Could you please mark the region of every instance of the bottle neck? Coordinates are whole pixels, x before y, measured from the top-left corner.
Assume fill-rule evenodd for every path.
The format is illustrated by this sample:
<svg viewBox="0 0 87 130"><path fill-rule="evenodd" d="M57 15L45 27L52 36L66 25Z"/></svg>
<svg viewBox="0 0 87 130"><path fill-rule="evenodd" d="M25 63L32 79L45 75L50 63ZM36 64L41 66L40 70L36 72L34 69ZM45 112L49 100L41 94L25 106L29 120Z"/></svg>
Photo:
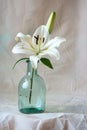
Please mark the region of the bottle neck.
<svg viewBox="0 0 87 130"><path fill-rule="evenodd" d="M33 71L34 74L37 74L37 69L35 69L33 68L30 60L28 60L27 63L27 75L31 75Z"/></svg>

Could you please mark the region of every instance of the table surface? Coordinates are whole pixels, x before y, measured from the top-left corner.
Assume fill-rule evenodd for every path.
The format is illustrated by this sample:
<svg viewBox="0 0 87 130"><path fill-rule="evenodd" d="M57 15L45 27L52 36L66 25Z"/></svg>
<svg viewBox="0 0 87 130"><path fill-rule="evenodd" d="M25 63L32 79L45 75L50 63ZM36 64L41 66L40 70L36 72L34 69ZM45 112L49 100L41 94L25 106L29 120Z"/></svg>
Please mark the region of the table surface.
<svg viewBox="0 0 87 130"><path fill-rule="evenodd" d="M0 115L0 130L26 130L24 129L29 130L87 130L87 115L85 114L68 113L51 113L35 114L21 114L23 113L15 114L5 112L1 112Z"/></svg>

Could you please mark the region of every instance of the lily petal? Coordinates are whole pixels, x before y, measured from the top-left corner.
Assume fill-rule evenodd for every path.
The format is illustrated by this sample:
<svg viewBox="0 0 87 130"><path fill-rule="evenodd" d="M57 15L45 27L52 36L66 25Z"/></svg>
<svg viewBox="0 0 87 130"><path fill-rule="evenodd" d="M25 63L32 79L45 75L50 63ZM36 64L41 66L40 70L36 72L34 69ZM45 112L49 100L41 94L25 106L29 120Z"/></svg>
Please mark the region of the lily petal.
<svg viewBox="0 0 87 130"><path fill-rule="evenodd" d="M29 45L32 50L36 50L35 49L32 43L32 39L30 35L23 35L25 36L21 37L21 41L25 43L25 42Z"/></svg>
<svg viewBox="0 0 87 130"><path fill-rule="evenodd" d="M24 34L20 32L20 34L19 32L15 38L16 41L19 42L27 42L33 50L34 48L32 43L32 39L30 35L24 35Z"/></svg>
<svg viewBox="0 0 87 130"><path fill-rule="evenodd" d="M60 55L58 50L56 49L58 48L50 48L50 49L43 51L44 52L40 55L49 55L49 56L54 58L55 60L55 57L57 61L58 60L60 59Z"/></svg>
<svg viewBox="0 0 87 130"><path fill-rule="evenodd" d="M24 37L24 34L21 32L17 34L15 38L16 41L19 42L22 40L20 39Z"/></svg>
<svg viewBox="0 0 87 130"><path fill-rule="evenodd" d="M43 49L50 48L52 48L57 47L57 49L60 45L62 43L66 41L66 39L59 37L55 37L55 38L49 41L45 44Z"/></svg>
<svg viewBox="0 0 87 130"><path fill-rule="evenodd" d="M35 52L32 51L30 47L27 43L20 42L14 46L12 50L13 53L20 53L27 54L31 55L35 53Z"/></svg>
<svg viewBox="0 0 87 130"><path fill-rule="evenodd" d="M36 38L35 40L34 36L38 36L38 34L40 38L44 38L44 43L47 41L49 34L47 27L44 25L40 26L39 26L34 33L32 38L32 42L36 45Z"/></svg>
<svg viewBox="0 0 87 130"><path fill-rule="evenodd" d="M37 68L37 64L39 60L39 58L38 57L33 55L34 56L30 56L30 60L33 68L36 69Z"/></svg>

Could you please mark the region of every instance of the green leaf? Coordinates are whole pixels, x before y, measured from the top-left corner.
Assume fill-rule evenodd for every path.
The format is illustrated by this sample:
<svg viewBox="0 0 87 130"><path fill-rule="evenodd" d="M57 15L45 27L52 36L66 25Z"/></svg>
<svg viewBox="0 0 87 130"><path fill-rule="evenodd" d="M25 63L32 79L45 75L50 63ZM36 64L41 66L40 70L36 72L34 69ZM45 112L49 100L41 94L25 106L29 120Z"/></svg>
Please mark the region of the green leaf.
<svg viewBox="0 0 87 130"><path fill-rule="evenodd" d="M28 58L22 58L18 60L16 60L18 61L14 64L13 69L15 68L16 64L23 60L27 60L26 61L30 59Z"/></svg>
<svg viewBox="0 0 87 130"><path fill-rule="evenodd" d="M45 58L41 58L40 61L45 65L52 69L53 69L53 67L49 59Z"/></svg>

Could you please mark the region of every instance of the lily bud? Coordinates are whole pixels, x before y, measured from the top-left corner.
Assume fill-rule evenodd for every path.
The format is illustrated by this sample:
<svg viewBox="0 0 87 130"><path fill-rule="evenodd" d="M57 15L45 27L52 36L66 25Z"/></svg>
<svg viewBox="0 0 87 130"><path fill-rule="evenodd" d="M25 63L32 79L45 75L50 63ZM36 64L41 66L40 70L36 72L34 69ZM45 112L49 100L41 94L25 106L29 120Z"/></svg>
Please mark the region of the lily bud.
<svg viewBox="0 0 87 130"><path fill-rule="evenodd" d="M49 17L46 25L48 29L49 33L51 33L54 21L55 20L56 12L51 12L50 16Z"/></svg>

